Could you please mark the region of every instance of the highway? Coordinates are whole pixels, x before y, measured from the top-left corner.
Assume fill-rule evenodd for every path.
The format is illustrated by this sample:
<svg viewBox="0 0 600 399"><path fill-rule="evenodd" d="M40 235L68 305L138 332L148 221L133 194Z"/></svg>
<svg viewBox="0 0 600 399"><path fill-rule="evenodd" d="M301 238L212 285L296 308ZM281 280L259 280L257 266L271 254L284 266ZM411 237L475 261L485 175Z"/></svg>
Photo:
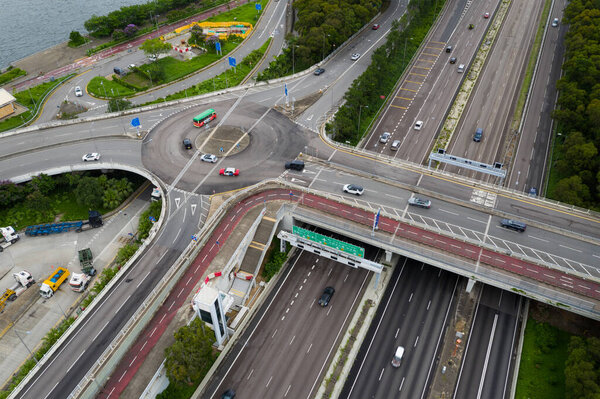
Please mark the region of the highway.
<svg viewBox="0 0 600 399"><path fill-rule="evenodd" d="M551 263L560 268L597 278L596 259L600 256L598 241L600 234L597 217L537 200L479 187L477 183L448 175L430 174L414 165L376 158L377 152L355 154L330 146L313 131L338 101L351 83L369 64L369 51L383 43L381 33L368 29L362 34L368 39L351 41L326 63L326 73L318 77L309 74L288 80L291 99L303 97L326 87L325 93L293 123L272 107L284 104L283 82L230 93L220 96L138 113L144 125L155 127L144 140L122 137L133 132L127 125L133 116L98 120L14 135L0 139L0 179L9 179L62 167L81 168L81 154L92 149L103 154L98 168L121 164L147 169L175 189L170 194L172 209L175 194L188 199L178 208L169 210L169 217L157 239L75 334L19 397L45 398L62 397L63 392L70 392L165 271L177 258L188 240L177 240L195 233L201 223L200 216L186 217L191 204L201 205L202 194L239 188L268 178L279 177L302 181L313 188L341 196L340 183L359 181L366 189L365 196L356 200L383 207L392 215L405 217L479 240L510 252ZM249 135L250 145L243 151L215 164L201 164L195 159L201 152L183 151L180 140L190 135L197 147L203 147L208 132L191 128L190 117L194 112L213 106L219 113L218 124L238 128ZM283 162L308 149L320 160L308 166L303 174L284 173ZM494 212L502 212L530 223L526 233L522 234L497 228L499 215ZM438 34L453 40L449 26L465 23L456 19L462 10L460 1L441 19L446 22ZM434 204L430 210L408 210L406 201L413 191L433 200ZM463 30L455 43L474 43L484 29ZM238 179L217 176L217 167L234 166L242 169ZM453 92L450 86L432 111L440 119ZM415 386L404 392L423 392L427 378L422 371L413 378ZM433 137L437 120L428 120L419 135ZM381 17L384 26L403 12L397 6ZM344 312L339 313L335 302L346 295L344 290L334 297L331 308L338 324ZM482 5L478 3L466 11L471 18L482 18ZM421 150L403 149L397 153L424 154L426 140L420 140ZM357 51L363 53L358 62L352 64L347 55ZM304 301L316 296L320 286L311 288ZM459 45L454 53L468 58L468 50L461 50ZM304 376L307 381L315 381L320 372ZM256 386L268 389L266 382L256 380ZM295 350L301 350L308 341L299 341ZM238 382L243 376L237 373L230 383ZM411 126L414 119L407 116L403 119ZM411 333L403 337L410 343L414 337ZM449 68L448 64L439 62L439 69ZM324 365L328 358L321 358L316 364ZM422 356L418 344L414 356ZM328 345L333 345L332 337L328 335ZM264 369L264 373L274 373L274 369ZM486 154L496 154L490 147Z"/></svg>
<svg viewBox="0 0 600 399"><path fill-rule="evenodd" d="M523 298L512 293L488 286L484 286L479 298L470 335L468 337L464 355L455 392L453 398L458 399L475 399L479 398L502 399L511 397L509 383L513 365L512 359L518 332L518 318Z"/></svg>
<svg viewBox="0 0 600 399"><path fill-rule="evenodd" d="M241 397L280 397L303 398L312 396L336 350L351 317L360 304L361 291L368 282L368 273L361 269L354 269L309 253L301 253L286 272L283 283L264 305L269 310L258 317L258 323L249 328L239 340L236 350L231 352L214 375L203 394L207 398L219 398L221 393L233 387ZM336 289L329 305L324 308L317 303L326 286L332 286Z"/></svg>
<svg viewBox="0 0 600 399"><path fill-rule="evenodd" d="M347 398L425 398L428 389L436 357L439 349L458 280L458 276L410 259L401 258L397 265L373 322L347 379L340 397ZM398 346L403 346L405 350L401 365L397 369L391 365L391 361Z"/></svg>

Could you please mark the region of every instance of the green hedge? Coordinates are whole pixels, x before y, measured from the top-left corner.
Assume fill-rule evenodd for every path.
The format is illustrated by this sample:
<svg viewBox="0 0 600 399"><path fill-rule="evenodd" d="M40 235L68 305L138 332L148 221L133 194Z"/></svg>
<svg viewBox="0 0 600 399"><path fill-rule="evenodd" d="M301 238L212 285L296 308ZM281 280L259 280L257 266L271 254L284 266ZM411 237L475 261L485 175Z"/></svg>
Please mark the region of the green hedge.
<svg viewBox="0 0 600 399"><path fill-rule="evenodd" d="M23 76L27 75L27 72L21 69L10 66L4 73L0 74L0 86L5 84L21 76Z"/></svg>
<svg viewBox="0 0 600 399"><path fill-rule="evenodd" d="M280 244L280 239L276 237L273 240L269 249L269 253L265 262L263 270L262 275L267 282L280 271L281 268L287 259L287 256L291 248L291 246L286 242L286 252L279 252Z"/></svg>

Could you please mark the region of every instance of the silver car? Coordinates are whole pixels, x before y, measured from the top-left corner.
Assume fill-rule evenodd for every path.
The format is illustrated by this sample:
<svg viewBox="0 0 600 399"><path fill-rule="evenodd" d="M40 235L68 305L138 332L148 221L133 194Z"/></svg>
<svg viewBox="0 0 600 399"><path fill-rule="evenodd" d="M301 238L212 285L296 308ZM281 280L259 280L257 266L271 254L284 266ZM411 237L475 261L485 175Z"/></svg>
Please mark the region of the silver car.
<svg viewBox="0 0 600 399"><path fill-rule="evenodd" d="M387 143L391 136L392 135L388 132L384 132L380 137L380 140L378 140L382 143Z"/></svg>
<svg viewBox="0 0 600 399"><path fill-rule="evenodd" d="M431 202L432 201L423 199L416 197L412 197L408 199L408 204L414 206L429 209L431 206Z"/></svg>
<svg viewBox="0 0 600 399"><path fill-rule="evenodd" d="M359 53L355 53L351 55L351 60L354 61L358 60L360 58L360 54Z"/></svg>
<svg viewBox="0 0 600 399"><path fill-rule="evenodd" d="M202 154L201 160L205 162L216 163L218 159L215 155L211 154L204 154L203 156Z"/></svg>

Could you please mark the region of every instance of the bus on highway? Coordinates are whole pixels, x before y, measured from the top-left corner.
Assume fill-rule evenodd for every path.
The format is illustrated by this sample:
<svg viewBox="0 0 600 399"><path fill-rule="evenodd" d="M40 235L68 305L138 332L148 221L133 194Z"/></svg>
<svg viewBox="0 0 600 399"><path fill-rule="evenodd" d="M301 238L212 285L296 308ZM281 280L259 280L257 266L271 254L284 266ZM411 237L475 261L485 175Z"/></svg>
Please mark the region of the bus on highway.
<svg viewBox="0 0 600 399"><path fill-rule="evenodd" d="M193 120L193 123L195 127L201 127L203 126L217 117L217 115L214 109L208 109L195 117Z"/></svg>

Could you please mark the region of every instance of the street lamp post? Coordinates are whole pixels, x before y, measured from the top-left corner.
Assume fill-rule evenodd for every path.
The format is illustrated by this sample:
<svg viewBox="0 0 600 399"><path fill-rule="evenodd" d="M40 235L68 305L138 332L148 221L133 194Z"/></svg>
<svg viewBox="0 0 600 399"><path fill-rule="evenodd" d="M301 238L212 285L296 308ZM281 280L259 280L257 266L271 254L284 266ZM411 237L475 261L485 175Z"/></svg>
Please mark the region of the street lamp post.
<svg viewBox="0 0 600 399"><path fill-rule="evenodd" d="M107 98L107 95L106 90L103 84L103 81L100 82L100 83L103 89L105 94L105 98Z"/></svg>
<svg viewBox="0 0 600 399"><path fill-rule="evenodd" d="M18 333L16 328L13 328L15 332L15 333L21 342L25 347L29 353L31 357L35 360L36 364L38 364L38 360L36 357L25 343L24 341ZM30 331L29 331L24 332L29 335Z"/></svg>

